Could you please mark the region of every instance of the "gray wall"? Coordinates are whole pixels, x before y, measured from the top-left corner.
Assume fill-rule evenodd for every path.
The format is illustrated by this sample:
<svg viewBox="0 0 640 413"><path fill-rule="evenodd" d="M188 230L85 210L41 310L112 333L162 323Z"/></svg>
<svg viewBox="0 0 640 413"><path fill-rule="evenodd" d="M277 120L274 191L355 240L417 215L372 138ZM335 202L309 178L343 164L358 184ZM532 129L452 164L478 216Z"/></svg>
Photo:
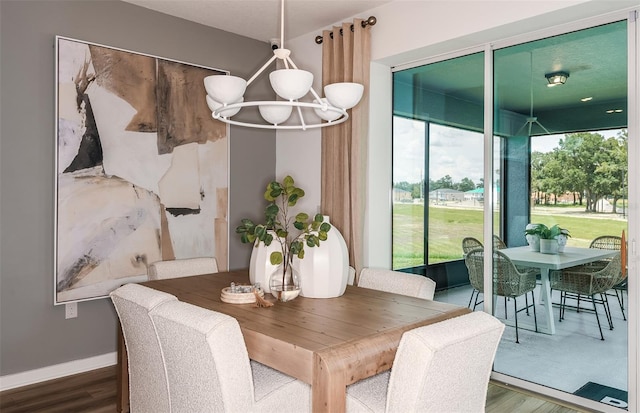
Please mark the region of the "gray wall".
<svg viewBox="0 0 640 413"><path fill-rule="evenodd" d="M54 150L54 36L58 35L226 70L246 78L253 74L271 54L268 44L182 20L118 1L26 1L0 0L0 213L0 375L12 374L116 351L116 318L110 300L104 299L78 303L78 319L64 320L64 306L53 306ZM260 218L262 211L264 186L275 174L275 133L242 128L232 128L230 140L230 268L248 267L250 248L239 243L233 231L242 216ZM247 99L270 95L266 78L248 90Z"/></svg>

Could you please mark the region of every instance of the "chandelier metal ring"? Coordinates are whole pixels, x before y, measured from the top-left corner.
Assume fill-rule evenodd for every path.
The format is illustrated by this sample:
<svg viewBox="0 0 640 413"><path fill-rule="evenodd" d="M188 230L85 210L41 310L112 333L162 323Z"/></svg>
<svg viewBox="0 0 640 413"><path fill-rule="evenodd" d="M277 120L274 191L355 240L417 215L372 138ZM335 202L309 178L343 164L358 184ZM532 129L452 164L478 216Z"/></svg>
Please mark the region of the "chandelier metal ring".
<svg viewBox="0 0 640 413"><path fill-rule="evenodd" d="M345 109L341 109L333 106L317 103L293 101L252 101L250 102L245 102L230 104L221 107L212 112L213 119L236 126L242 126L266 129L286 129L291 130L300 129L304 130L308 129L319 128L331 125L336 125L345 122L349 117L348 113ZM277 106L291 106L299 108L303 107L338 113L342 116L334 120L323 123L314 123L308 124L304 123L304 119L301 117L301 124L284 125L280 124L258 124L233 120L229 117L224 117L224 112L240 108L256 106L262 105Z"/></svg>

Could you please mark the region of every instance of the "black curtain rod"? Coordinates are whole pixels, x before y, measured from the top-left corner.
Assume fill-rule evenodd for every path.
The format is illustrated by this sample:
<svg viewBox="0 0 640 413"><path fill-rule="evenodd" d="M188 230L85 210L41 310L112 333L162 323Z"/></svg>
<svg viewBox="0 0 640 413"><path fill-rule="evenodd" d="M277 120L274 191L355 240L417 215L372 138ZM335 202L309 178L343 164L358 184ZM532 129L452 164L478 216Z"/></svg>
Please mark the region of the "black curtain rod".
<svg viewBox="0 0 640 413"><path fill-rule="evenodd" d="M364 28L369 25L370 26L374 26L377 22L377 20L375 16L370 16L367 20L363 20L360 25ZM323 42L323 36L319 35L315 38L316 45L317 44L322 44ZM354 27L352 23L350 27L351 28L351 32L354 32ZM341 27L340 31L340 35L343 35L343 30ZM331 32L330 36L333 40L333 32Z"/></svg>

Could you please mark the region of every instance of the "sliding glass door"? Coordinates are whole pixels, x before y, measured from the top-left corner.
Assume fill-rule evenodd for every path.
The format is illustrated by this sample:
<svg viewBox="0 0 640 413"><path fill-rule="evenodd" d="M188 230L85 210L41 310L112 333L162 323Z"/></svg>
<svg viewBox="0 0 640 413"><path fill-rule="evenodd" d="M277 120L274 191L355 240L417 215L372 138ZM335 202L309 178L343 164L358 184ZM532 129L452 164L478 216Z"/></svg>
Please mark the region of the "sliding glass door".
<svg viewBox="0 0 640 413"><path fill-rule="evenodd" d="M568 257L590 247L620 250L622 233L628 234L627 221L627 21L621 21L498 49L494 53L494 134L500 137L501 157L494 180L502 182L500 228L494 235L504 241L506 259L514 246L526 250L528 262L516 261L509 271L513 285L507 288L503 284L506 277L496 276L494 280L495 314L513 327L518 317L519 329L507 328L496 359L496 372L619 408L627 406L627 319L623 300L625 283L620 264L615 268L613 258L585 259L592 262L570 262ZM544 252L545 238L556 236L560 229L567 233L566 246L553 260L566 268L556 271L541 267L541 261L549 261ZM539 241L529 236L530 246L524 233L527 223L550 229ZM494 269L499 267L502 257L494 257ZM532 252L537 247L543 252Z"/></svg>
<svg viewBox="0 0 640 413"><path fill-rule="evenodd" d="M467 306L477 311L489 310L507 325L495 362L495 377L596 409L614 411L627 408L628 331L629 303L626 280L626 264L615 255L623 255L628 226L629 208L627 73L627 20L622 20L535 40L491 48L491 67L485 67L485 52L475 52L394 72L393 205L393 269L428 275L437 281L436 299ZM531 247L524 230L533 224L566 234L560 246L566 250L555 260ZM473 248L483 261L478 272L465 257ZM485 125L492 125L493 147L485 150ZM484 264L485 250L494 250L489 272ZM612 277L608 286L593 288L604 277ZM491 104L493 119L485 119L487 101ZM491 72L492 85L485 85L485 70ZM490 273L491 296L483 280ZM594 241L603 236L611 242L606 246ZM572 274L580 280L579 286L569 285ZM572 254L585 254L588 258L574 259Z"/></svg>

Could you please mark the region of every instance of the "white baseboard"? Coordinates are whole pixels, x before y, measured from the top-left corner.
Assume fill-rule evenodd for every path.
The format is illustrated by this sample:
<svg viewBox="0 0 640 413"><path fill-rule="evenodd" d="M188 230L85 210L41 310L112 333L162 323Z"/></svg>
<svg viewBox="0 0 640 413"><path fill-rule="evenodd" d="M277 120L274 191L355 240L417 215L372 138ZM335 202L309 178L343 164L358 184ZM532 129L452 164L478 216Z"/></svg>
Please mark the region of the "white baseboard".
<svg viewBox="0 0 640 413"><path fill-rule="evenodd" d="M84 359L77 360L37 369L9 375L0 376L0 391L2 391L63 377L109 366L117 364L117 353L114 352Z"/></svg>

